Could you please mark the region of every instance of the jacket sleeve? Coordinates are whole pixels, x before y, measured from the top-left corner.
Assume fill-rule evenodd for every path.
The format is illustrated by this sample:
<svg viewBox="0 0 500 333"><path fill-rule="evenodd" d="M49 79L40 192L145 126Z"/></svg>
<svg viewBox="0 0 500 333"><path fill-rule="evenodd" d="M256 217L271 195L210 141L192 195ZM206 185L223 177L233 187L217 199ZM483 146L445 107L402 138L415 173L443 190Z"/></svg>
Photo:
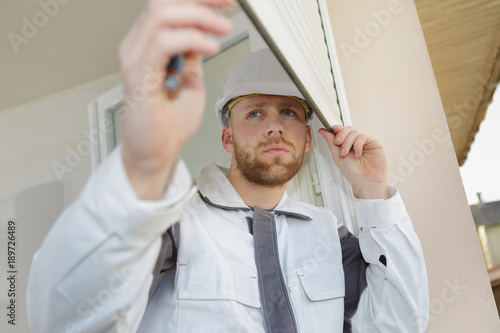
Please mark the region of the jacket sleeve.
<svg viewBox="0 0 500 333"><path fill-rule="evenodd" d="M352 327L352 332L424 332L428 321L429 301L427 275L422 249L418 238L414 230L399 193L392 187L392 198L380 201L355 199L355 208L357 216L357 224L359 228L359 244L364 261L369 264L366 268L366 288L362 291L357 308L349 320Z"/></svg>
<svg viewBox="0 0 500 333"><path fill-rule="evenodd" d="M162 236L169 227L180 219L183 203L194 193L190 176L185 164L181 161L177 165L173 178L163 199L155 202L146 202L138 200L130 184L123 165L119 146L100 167L92 174L79 198L63 212L56 222L33 258L27 289L27 308L30 327L35 332L135 332L146 308L150 288L153 278L152 274L162 243Z"/></svg>

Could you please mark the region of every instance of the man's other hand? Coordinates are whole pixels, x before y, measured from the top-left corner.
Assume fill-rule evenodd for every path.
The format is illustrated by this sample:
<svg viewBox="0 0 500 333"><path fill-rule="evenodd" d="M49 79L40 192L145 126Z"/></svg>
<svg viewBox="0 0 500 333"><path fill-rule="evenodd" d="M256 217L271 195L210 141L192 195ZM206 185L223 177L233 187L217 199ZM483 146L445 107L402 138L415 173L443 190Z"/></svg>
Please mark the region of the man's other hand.
<svg viewBox="0 0 500 333"><path fill-rule="evenodd" d="M387 165L383 147L374 139L350 127L343 127L339 125L332 126L333 133L329 132L325 129L320 129L319 132L325 139L330 149L334 161L344 176L351 184L356 197L362 199L386 199L390 197L390 193L387 181Z"/></svg>

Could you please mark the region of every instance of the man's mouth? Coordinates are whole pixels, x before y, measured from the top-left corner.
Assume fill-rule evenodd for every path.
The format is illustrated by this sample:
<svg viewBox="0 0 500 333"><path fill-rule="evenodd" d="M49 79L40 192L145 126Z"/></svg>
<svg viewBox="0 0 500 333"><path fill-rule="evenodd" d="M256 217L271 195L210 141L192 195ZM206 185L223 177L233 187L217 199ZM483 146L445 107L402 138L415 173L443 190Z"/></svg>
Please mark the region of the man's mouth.
<svg viewBox="0 0 500 333"><path fill-rule="evenodd" d="M264 153L275 154L285 154L289 152L289 150L286 146L279 144L272 144L264 149Z"/></svg>

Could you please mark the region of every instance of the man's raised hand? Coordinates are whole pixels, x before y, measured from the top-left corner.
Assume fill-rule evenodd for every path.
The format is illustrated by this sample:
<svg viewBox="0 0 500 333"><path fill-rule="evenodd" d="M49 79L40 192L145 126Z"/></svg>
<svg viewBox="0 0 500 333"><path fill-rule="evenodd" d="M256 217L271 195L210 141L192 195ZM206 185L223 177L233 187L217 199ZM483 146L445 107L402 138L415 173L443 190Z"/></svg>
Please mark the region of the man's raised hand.
<svg viewBox="0 0 500 333"><path fill-rule="evenodd" d="M231 4L233 0L152 0L139 16L120 45L119 53L125 98L123 126L123 139L122 156L127 174L137 194L140 199L157 199L164 190L176 161L176 157L181 148L196 132L202 122L206 99L203 78L202 59L204 55L212 56L218 52L220 47L218 43L210 34L223 35L231 30L232 25L230 20L215 12L212 7L221 7ZM165 90L163 83L169 61L178 54L185 55L185 64L178 89L172 92Z"/></svg>

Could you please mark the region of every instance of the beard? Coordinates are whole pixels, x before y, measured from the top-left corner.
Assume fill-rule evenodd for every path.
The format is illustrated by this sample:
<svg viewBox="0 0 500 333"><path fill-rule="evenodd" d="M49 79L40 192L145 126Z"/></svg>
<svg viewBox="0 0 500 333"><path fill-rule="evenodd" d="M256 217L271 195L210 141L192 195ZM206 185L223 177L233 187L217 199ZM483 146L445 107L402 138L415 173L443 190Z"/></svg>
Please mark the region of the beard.
<svg viewBox="0 0 500 333"><path fill-rule="evenodd" d="M240 148L236 141L233 141L234 151L238 169L240 170L244 178L248 181L255 184L267 186L280 186L291 180L301 168L303 162L305 142L301 150L297 153L292 144L283 139L273 139L266 142L260 143L255 150L256 152L259 148L274 144L284 144L289 150L292 157L292 161L286 161L285 156L274 156L272 161L265 161L261 160L251 152L247 152Z"/></svg>

